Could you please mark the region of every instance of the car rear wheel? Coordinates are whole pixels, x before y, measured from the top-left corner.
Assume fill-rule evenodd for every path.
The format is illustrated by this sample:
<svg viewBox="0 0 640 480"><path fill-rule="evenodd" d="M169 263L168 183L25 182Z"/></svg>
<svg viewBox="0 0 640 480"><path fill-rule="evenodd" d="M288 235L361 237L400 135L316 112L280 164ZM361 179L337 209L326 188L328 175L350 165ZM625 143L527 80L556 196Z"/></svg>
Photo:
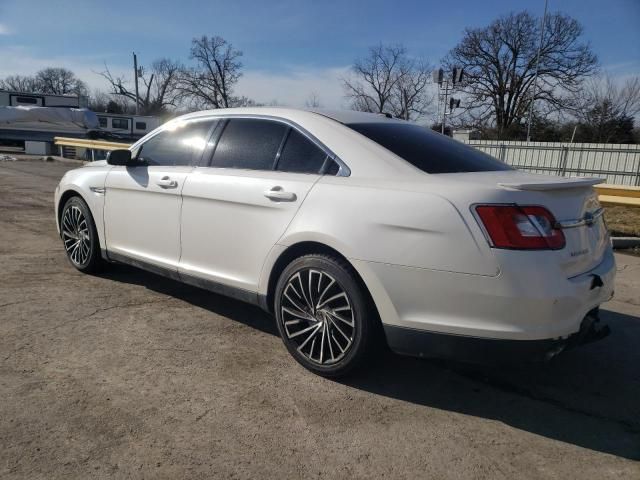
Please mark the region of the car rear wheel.
<svg viewBox="0 0 640 480"><path fill-rule="evenodd" d="M98 237L94 221L87 205L80 197L74 196L69 199L64 205L60 219L60 233L67 256L72 265L79 270L85 273L91 273L99 270L102 265Z"/></svg>
<svg viewBox="0 0 640 480"><path fill-rule="evenodd" d="M322 376L333 377L343 376L358 366L369 352L373 339L373 323L376 319L353 269L347 262L333 256L313 254L294 259L282 272L275 290L275 310L278 329L285 345L293 357L306 368Z"/></svg>

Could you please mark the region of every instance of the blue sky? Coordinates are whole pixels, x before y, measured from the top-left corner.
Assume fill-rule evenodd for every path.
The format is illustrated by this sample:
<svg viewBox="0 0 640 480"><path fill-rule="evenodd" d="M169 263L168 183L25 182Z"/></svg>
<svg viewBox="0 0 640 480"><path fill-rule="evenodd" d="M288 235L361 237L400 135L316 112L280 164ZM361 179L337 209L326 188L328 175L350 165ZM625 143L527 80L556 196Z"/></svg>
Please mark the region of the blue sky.
<svg viewBox="0 0 640 480"><path fill-rule="evenodd" d="M105 85L94 72L102 69L105 61L115 72L128 72L132 50L136 51L143 64L163 55L187 61L191 37L205 34L222 36L244 51L245 74L236 92L267 102L272 100L291 105L300 105L311 92L317 93L322 103L329 107L339 106L343 101L340 80L354 59L366 52L368 46L379 43L403 43L412 55L425 57L436 64L458 40L465 26L483 26L499 15L524 8L542 15L544 0L377 1L290 0L256 1L148 1L0 0L0 76L19 73L28 74L46 65L60 65L74 70L92 86L98 88ZM550 10L569 13L584 25L585 36L598 56L602 67L616 77L640 74L640 0L549 0Z"/></svg>

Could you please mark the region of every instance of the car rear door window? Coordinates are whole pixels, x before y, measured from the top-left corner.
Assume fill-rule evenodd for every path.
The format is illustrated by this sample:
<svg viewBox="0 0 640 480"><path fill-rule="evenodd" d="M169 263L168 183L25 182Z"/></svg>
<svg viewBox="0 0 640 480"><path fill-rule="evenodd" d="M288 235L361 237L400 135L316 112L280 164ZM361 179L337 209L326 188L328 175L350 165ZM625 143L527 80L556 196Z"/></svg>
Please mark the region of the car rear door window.
<svg viewBox="0 0 640 480"><path fill-rule="evenodd" d="M276 156L287 128L284 124L267 120L234 118L229 120L218 141L211 166L221 168L249 169L256 170L272 170Z"/></svg>
<svg viewBox="0 0 640 480"><path fill-rule="evenodd" d="M508 170L513 169L499 160L462 143L418 125L400 121L388 123L380 122L346 124L347 126L367 137L423 171L431 174L444 173L473 172Z"/></svg>
<svg viewBox="0 0 640 480"><path fill-rule="evenodd" d="M215 121L211 120L191 122L178 126L174 129L166 129L151 138L143 144L138 154L138 158L145 161L148 166L183 166L190 165L192 161L197 161L207 145Z"/></svg>
<svg viewBox="0 0 640 480"><path fill-rule="evenodd" d="M277 165L276 170L281 171L297 173L310 173L319 174L327 157L326 153L298 131L291 129L280 155Z"/></svg>

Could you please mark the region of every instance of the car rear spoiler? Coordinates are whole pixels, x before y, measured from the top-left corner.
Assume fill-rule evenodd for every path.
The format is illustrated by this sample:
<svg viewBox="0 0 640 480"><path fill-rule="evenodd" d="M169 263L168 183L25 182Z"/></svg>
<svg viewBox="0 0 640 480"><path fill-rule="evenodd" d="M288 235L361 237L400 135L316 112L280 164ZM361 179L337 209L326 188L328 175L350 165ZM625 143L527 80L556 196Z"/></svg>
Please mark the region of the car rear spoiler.
<svg viewBox="0 0 640 480"><path fill-rule="evenodd" d="M602 178L569 177L569 178L550 179L549 181L526 183L528 182L498 183L498 186L507 189L518 190L542 191L575 188L582 188L602 183L606 180Z"/></svg>

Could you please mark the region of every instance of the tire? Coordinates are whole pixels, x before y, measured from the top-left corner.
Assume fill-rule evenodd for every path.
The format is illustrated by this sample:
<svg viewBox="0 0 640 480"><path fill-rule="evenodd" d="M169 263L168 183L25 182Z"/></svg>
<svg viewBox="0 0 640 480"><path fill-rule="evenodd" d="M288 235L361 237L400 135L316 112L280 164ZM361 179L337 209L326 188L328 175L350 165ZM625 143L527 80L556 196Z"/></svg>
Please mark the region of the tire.
<svg viewBox="0 0 640 480"><path fill-rule="evenodd" d="M374 338L376 316L353 268L343 260L329 255L311 254L294 259L284 270L278 280L275 291L274 305L277 325L281 337L290 354L304 367L321 376L334 378L346 375L358 367L371 351Z"/></svg>
<svg viewBox="0 0 640 480"><path fill-rule="evenodd" d="M84 273L95 273L103 267L98 236L94 221L86 202L77 195L67 200L63 208L60 218L60 235L69 261L75 268Z"/></svg>

